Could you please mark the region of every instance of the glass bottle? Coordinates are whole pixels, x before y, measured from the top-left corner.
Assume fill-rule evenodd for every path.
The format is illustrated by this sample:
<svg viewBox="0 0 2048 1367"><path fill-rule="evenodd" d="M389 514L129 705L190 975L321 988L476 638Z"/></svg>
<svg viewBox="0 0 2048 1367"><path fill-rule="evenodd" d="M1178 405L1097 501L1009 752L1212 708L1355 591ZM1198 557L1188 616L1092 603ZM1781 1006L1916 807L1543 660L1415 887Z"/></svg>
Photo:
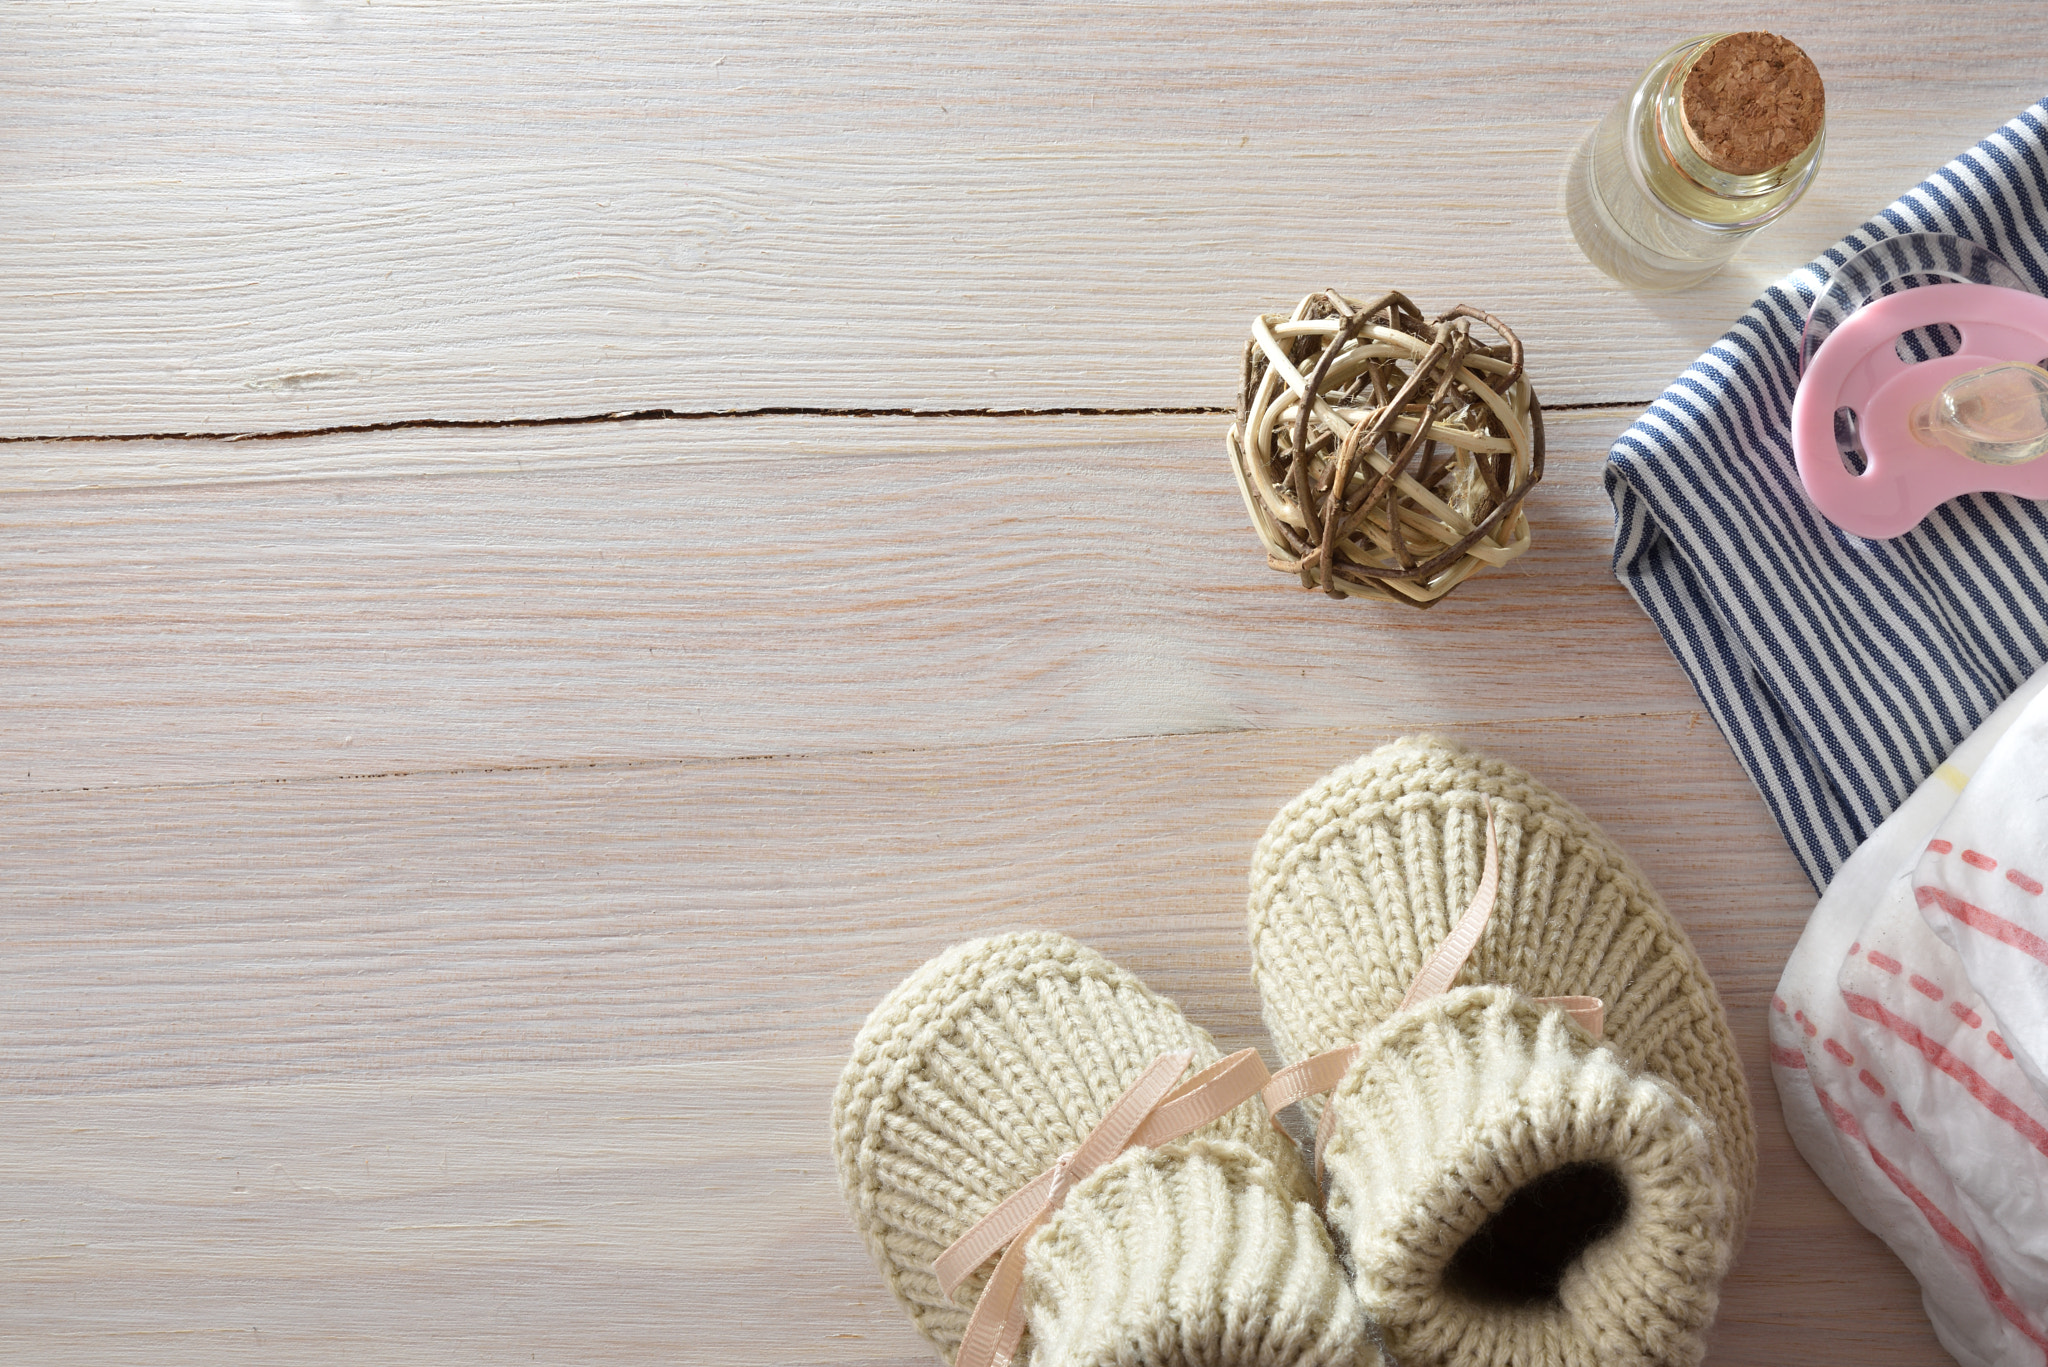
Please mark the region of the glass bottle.
<svg viewBox="0 0 2048 1367"><path fill-rule="evenodd" d="M1631 94L1616 104L1577 150L1567 176L1567 216L1575 237L1591 263L1619 282L1644 289L1676 289L1695 283L1717 272L1749 236L1787 211L1815 178L1825 144L1818 75L1797 47L1767 34L1713 34L1681 42L1656 58ZM1795 55L1812 92L1811 136L1776 164L1745 175L1713 164L1685 119L1687 82L1719 43L1766 39ZM1768 138L1801 125L1784 106L1762 105L1764 123L1746 131ZM1769 126L1775 113L1781 128Z"/></svg>

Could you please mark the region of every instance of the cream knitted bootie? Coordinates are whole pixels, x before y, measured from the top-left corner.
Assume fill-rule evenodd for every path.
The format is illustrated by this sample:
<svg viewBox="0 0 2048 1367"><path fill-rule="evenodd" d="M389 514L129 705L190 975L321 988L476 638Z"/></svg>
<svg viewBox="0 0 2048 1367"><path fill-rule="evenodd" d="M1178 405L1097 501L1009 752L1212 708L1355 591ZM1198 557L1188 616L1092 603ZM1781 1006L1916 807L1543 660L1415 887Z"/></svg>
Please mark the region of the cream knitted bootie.
<svg viewBox="0 0 2048 1367"><path fill-rule="evenodd" d="M1041 1174L1065 1167L1154 1061L1169 1056L1159 1075L1179 1075L1179 1053L1201 1070L1220 1057L1208 1035L1106 958L1061 935L1030 932L957 945L913 974L878 1006L860 1032L834 1098L834 1150L843 1190L875 1262L921 1332L952 1362L990 1275L985 1265L948 1298L933 1267L949 1246ZM1275 1131L1254 1092L1265 1070L1246 1054L1257 1075L1243 1102L1180 1140L1126 1149L1073 1184L1040 1228L1025 1235L1017 1315L1029 1326L1017 1358L1039 1367L1370 1364L1377 1359L1365 1322L1314 1208L1314 1186L1292 1144Z"/></svg>
<svg viewBox="0 0 2048 1367"><path fill-rule="evenodd" d="M1520 771L1429 737L1398 742L1324 778L1276 816L1254 855L1249 923L1256 980L1275 1045L1288 1063L1356 1045L1323 1120L1329 1211L1363 1305L1401 1367L1581 1367L1696 1363L1748 1211L1755 1167L1755 1137L1739 1060L1718 999L1698 957L1640 873L1585 815ZM1498 900L1454 988L1402 1008L1408 989L1481 889L1490 811L1498 832ZM1534 998L1571 994L1603 999L1604 1040Z"/></svg>

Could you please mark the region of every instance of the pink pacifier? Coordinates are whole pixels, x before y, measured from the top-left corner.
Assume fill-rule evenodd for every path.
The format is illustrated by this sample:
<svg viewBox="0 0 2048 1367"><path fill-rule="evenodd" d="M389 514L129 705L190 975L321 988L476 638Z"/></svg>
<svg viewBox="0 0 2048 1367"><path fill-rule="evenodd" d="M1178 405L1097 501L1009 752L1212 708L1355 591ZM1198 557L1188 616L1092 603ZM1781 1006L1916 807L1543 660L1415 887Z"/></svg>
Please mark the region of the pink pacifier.
<svg viewBox="0 0 2048 1367"><path fill-rule="evenodd" d="M1902 535L1946 500L1971 492L2001 492L2048 499L2048 336L2048 300L2030 292L2005 262L1973 243L1943 234L1914 234L1886 240L1860 253L1839 271L1809 312L1801 347L1802 374L1793 404L1792 429L1797 470L1812 502L1831 522L1854 535L1880 539Z"/></svg>

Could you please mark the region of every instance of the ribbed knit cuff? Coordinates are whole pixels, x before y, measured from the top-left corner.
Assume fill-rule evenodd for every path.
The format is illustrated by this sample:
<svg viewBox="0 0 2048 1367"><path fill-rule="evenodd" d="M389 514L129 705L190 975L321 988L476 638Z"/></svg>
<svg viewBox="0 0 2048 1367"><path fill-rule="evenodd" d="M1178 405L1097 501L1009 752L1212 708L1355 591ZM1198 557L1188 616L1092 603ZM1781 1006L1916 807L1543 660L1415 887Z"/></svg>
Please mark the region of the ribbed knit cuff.
<svg viewBox="0 0 2048 1367"><path fill-rule="evenodd" d="M1228 1141L1195 1140L1123 1154L1078 1186L1028 1249L1025 1295L1030 1309L1028 1348L1033 1367L1358 1367L1379 1361L1361 1313L1307 1192L1248 1146Z"/></svg>
<svg viewBox="0 0 2048 1367"><path fill-rule="evenodd" d="M1505 987L1460 988L1388 1019L1364 1038L1359 1059L1330 1098L1335 1124L1325 1155L1330 1191L1328 1213L1354 1271L1354 1288L1403 1367L1617 1367L1698 1362L1733 1248L1737 1195L1721 1174L1700 1112L1652 1074L1635 1073L1557 1012Z"/></svg>

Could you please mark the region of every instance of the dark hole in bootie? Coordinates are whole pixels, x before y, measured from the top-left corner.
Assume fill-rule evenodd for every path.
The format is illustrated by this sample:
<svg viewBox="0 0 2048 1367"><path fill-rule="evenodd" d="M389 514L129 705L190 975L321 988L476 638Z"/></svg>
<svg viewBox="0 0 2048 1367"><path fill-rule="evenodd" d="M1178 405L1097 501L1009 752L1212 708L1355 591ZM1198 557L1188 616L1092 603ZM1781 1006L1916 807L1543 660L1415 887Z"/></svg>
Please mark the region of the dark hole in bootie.
<svg viewBox="0 0 2048 1367"><path fill-rule="evenodd" d="M1524 1304L1555 1299L1564 1273L1582 1252L1619 1225L1628 1209L1628 1192L1618 1173L1605 1163L1585 1162L1561 1167L1523 1186L1455 1253L1446 1270L1445 1285L1474 1300L1489 1303Z"/></svg>

